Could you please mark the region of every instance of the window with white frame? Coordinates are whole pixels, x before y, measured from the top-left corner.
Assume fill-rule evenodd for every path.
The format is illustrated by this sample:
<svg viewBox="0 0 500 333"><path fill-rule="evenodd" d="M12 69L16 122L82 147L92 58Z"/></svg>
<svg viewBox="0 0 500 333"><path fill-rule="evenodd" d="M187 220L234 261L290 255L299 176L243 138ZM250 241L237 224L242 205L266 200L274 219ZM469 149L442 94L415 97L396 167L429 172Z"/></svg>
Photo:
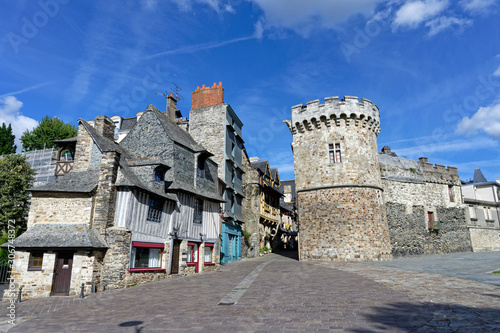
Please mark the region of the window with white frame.
<svg viewBox="0 0 500 333"><path fill-rule="evenodd" d="M153 268L161 269L161 263L162 253L164 248L163 244L152 243L138 242L133 242L131 251L130 260L130 266L131 270L139 270L143 269L147 270Z"/></svg>
<svg viewBox="0 0 500 333"><path fill-rule="evenodd" d="M335 143L333 144L329 144L329 157L330 163L340 163L342 162L341 153L341 148L340 143Z"/></svg>

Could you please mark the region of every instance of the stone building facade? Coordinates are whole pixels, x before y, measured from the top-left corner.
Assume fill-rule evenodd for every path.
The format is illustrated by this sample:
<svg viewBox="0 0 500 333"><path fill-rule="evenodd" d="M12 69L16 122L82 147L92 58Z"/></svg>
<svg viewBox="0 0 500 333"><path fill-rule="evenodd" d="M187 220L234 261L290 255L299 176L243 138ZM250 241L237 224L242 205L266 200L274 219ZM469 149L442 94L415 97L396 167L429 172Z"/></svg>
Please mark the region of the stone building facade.
<svg viewBox="0 0 500 333"><path fill-rule="evenodd" d="M477 252L482 251L500 251L500 179L493 181L487 181L479 168L475 168L474 177L472 181L462 182L462 190L466 207L466 215L473 251Z"/></svg>
<svg viewBox="0 0 500 333"><path fill-rule="evenodd" d="M220 263L220 223L219 204L223 201L218 192L218 166L208 158L212 155L172 120L150 104L119 144L114 141L115 128L112 119L101 115L91 122L79 119L78 136L74 141L74 165L68 173L56 177L54 181L32 188L32 198L27 231L13 241L16 249L12 275L11 290L23 287L23 299L56 295L78 295L83 284L85 294L94 286L99 290L120 288L165 278L173 274L189 274L217 269Z"/></svg>
<svg viewBox="0 0 500 333"><path fill-rule="evenodd" d="M385 206L387 216L393 256L399 256L446 253L467 251L471 251L471 242L465 216L465 211L461 193L459 176L456 167L430 164L427 158L422 157L418 161L399 157L388 147L384 147L379 155Z"/></svg>
<svg viewBox="0 0 500 333"><path fill-rule="evenodd" d="M317 100L292 107L292 120L285 120L293 136L293 147L300 232L299 251L301 260L389 260L394 256L444 253L472 250L471 235L468 229L457 168L431 164L424 156L417 161L399 157L386 146L378 154L376 138L380 130L379 110L372 102L347 95L342 100L337 97L326 98L323 105Z"/></svg>
<svg viewBox="0 0 500 333"><path fill-rule="evenodd" d="M198 87L192 94L192 108L189 114L189 134L214 155L209 158L219 165L218 176L221 181L221 190L224 201L221 208L221 213L223 218L222 229L222 262L241 260L242 225L244 224L242 204L244 198L243 191L243 156L244 142L242 138L242 130L243 124L229 104L224 103L224 89L221 83L215 84L211 87Z"/></svg>
<svg viewBox="0 0 500 333"><path fill-rule="evenodd" d="M380 130L379 110L370 100L347 96L342 99L335 97L326 98L324 105L317 100L292 107L292 120L285 120L293 136L292 148L294 156L295 179L300 223L299 256L300 260L345 260L352 261L375 260L388 260L392 258L388 226L383 197L383 191L378 158L376 138Z"/></svg>

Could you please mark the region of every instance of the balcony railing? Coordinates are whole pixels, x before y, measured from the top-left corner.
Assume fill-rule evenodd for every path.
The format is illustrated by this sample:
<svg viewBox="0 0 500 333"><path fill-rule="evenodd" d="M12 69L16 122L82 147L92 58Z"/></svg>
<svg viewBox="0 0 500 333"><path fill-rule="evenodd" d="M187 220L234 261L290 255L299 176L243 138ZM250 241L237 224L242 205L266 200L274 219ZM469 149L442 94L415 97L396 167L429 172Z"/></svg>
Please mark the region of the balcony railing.
<svg viewBox="0 0 500 333"><path fill-rule="evenodd" d="M59 161L56 164L55 176L61 176L68 173L69 172L73 169L74 161Z"/></svg>

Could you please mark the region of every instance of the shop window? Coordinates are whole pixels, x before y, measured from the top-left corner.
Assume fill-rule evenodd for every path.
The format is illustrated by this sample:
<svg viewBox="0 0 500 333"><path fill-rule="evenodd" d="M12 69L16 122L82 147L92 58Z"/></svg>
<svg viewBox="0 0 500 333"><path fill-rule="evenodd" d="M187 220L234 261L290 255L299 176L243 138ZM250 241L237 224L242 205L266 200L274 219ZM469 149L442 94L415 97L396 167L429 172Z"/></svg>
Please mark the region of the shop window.
<svg viewBox="0 0 500 333"><path fill-rule="evenodd" d="M213 254L214 243L205 243L204 252L204 261L205 265L210 264L212 264Z"/></svg>
<svg viewBox="0 0 500 333"><path fill-rule="evenodd" d="M200 224L202 224L203 212L203 201L195 198L194 202L194 206L193 223Z"/></svg>
<svg viewBox="0 0 500 333"><path fill-rule="evenodd" d="M164 246L163 244L151 243L137 242L133 242L132 245L130 260L130 271L142 271L157 270L161 270L161 263Z"/></svg>
<svg viewBox="0 0 500 333"><path fill-rule="evenodd" d="M150 197L149 202L149 208L147 218L147 220L155 222L159 222L161 221L163 206L164 201L161 199L157 197Z"/></svg>
<svg viewBox="0 0 500 333"><path fill-rule="evenodd" d="M30 256L28 270L31 271L40 271L42 270L43 258L43 253L41 252L33 252L29 254L31 255Z"/></svg>

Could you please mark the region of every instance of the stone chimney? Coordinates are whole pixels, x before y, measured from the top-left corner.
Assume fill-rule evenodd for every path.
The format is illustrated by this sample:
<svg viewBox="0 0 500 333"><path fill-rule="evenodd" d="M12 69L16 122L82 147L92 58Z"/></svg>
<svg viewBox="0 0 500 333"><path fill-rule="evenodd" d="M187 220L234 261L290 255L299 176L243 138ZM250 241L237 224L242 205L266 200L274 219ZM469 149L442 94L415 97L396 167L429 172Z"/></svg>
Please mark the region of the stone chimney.
<svg viewBox="0 0 500 333"><path fill-rule="evenodd" d="M388 146L384 146L382 149L382 153L386 154L390 154L392 152L390 147Z"/></svg>
<svg viewBox="0 0 500 333"><path fill-rule="evenodd" d="M167 117L169 117L171 121L175 122L175 113L177 109L177 101L173 96L172 94L171 94L167 96L167 102L166 111Z"/></svg>
<svg viewBox="0 0 500 333"><path fill-rule="evenodd" d="M115 126L112 120L106 116L97 116L95 119L94 127L96 130L98 132L103 136L111 140L114 140L114 134Z"/></svg>
<svg viewBox="0 0 500 333"><path fill-rule="evenodd" d="M224 90L220 81L219 84L214 83L212 87L207 87L206 88L204 84L200 89L199 85L197 88L192 94L192 109L222 104L224 103Z"/></svg>

